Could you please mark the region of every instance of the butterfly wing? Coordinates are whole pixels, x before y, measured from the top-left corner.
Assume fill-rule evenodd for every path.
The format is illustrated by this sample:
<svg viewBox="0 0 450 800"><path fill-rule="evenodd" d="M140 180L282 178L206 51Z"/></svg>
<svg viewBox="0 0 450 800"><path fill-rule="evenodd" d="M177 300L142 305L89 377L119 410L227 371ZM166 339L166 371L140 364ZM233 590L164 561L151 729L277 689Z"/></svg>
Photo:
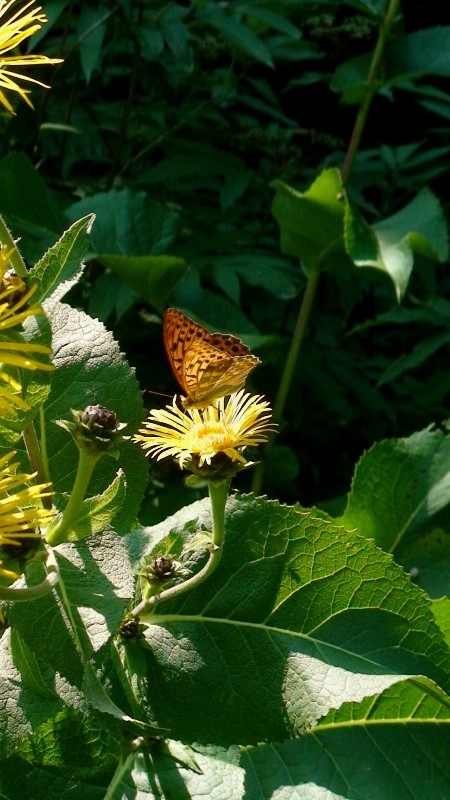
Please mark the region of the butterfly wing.
<svg viewBox="0 0 450 800"><path fill-rule="evenodd" d="M184 363L186 353L195 335L196 328L201 328L178 310L173 308L168 308L164 314L163 331L163 337L166 353L173 372L184 392L189 395L189 389L185 382L184 373Z"/></svg>
<svg viewBox="0 0 450 800"><path fill-rule="evenodd" d="M218 349L206 341L196 341L187 352L184 363L184 381L188 390L187 399L184 403L185 407L203 407L212 403L219 398L237 391L244 386L247 377L250 371L260 363L256 357L250 354L234 356Z"/></svg>
<svg viewBox="0 0 450 800"><path fill-rule="evenodd" d="M170 308L165 312L163 333L166 352L173 371L181 387L187 396L184 406L189 407L203 407L212 403L217 399L241 388L244 384L247 376L251 370L260 363L259 359L252 355L248 347L239 339L229 334L211 333L176 309Z"/></svg>

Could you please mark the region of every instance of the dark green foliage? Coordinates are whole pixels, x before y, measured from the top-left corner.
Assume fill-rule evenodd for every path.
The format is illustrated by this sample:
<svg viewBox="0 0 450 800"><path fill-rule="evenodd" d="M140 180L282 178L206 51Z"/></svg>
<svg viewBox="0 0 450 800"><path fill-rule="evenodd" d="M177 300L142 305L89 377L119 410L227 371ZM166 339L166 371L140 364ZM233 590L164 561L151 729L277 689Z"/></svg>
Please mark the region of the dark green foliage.
<svg viewBox="0 0 450 800"><path fill-rule="evenodd" d="M98 214L92 230L90 267L82 291L74 289L73 300L114 328L144 388L171 393L176 388L164 361L158 317L167 303L180 307L215 330L229 330L244 337L264 363L252 378L252 387L274 400L304 287L304 273L290 256L280 254L279 232L270 211L274 194L271 182L281 180L304 193L325 165L342 166L380 22L386 10L383 3L326 4L272 2L243 4L135 2L81 4L56 1L45 4L50 23L36 45L49 55L64 54L65 63L53 71L51 93L37 99L37 117L22 106L6 130L16 149L41 162L40 175L31 179L31 164L19 153L10 153L0 165L1 211L21 237L23 252L33 262L68 224L90 212ZM447 259L445 224L439 201L448 162L448 99L438 80L448 74L448 27L428 27L407 8L406 26L394 26L378 90L347 187L355 224L360 213L371 228L372 245L360 225L347 243L354 263L367 264L349 273L337 252L331 253L328 272L323 274L278 439L274 460L287 468L268 470L265 488L272 495L309 503L339 494L348 487L354 461L375 439L406 433L446 418L450 386L442 367L449 348L446 271L437 262ZM385 251L367 260L367 247L391 246L393 225L404 277L386 280ZM30 201L30 179L47 204ZM313 233L316 223L314 212L306 225ZM163 468L162 484L171 481ZM26 182L27 203L21 200Z"/></svg>

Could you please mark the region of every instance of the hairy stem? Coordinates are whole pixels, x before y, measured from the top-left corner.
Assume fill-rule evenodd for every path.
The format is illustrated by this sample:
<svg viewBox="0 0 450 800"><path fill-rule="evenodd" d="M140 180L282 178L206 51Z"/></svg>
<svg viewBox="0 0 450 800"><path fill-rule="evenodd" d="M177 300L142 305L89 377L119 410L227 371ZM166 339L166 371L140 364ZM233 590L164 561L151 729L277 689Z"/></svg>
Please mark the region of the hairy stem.
<svg viewBox="0 0 450 800"><path fill-rule="evenodd" d="M48 473L41 456L40 448L33 423L30 422L25 428L22 433L22 437L24 441L32 471L37 473L36 478L36 483L49 483ZM46 508L52 508L52 500L51 496L42 496L42 505Z"/></svg>
<svg viewBox="0 0 450 800"><path fill-rule="evenodd" d="M211 501L213 526L212 537L212 548L207 562L199 572L183 582L145 599L131 611L132 616L136 618L147 612L155 605L163 600L171 599L201 584L216 568L221 560L224 531L225 507L231 481L222 481L218 483L209 482L208 486Z"/></svg>
<svg viewBox="0 0 450 800"><path fill-rule="evenodd" d="M66 540L66 535L70 528L72 523L78 514L83 501L95 466L101 455L93 455L80 448L77 473L69 501L62 515L54 528L50 525L46 535L47 542L53 546L61 543Z"/></svg>
<svg viewBox="0 0 450 800"><path fill-rule="evenodd" d="M33 600L43 596L51 591L56 585L59 579L59 575L57 563L51 548L46 547L47 555L46 563L47 575L44 581L36 585L24 588L0 587L0 600L11 602L9 601L21 602Z"/></svg>

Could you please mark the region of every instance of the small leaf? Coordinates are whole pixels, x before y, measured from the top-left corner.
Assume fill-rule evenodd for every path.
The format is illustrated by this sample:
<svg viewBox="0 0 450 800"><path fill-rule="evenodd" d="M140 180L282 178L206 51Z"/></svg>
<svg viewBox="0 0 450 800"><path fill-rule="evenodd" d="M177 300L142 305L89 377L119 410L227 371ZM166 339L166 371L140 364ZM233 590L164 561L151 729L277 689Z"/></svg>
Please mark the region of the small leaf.
<svg viewBox="0 0 450 800"><path fill-rule="evenodd" d="M416 368L422 364L426 363L429 357L447 345L450 340L450 331L430 336L417 344L410 353L404 355L393 361L381 376L378 382L378 387L393 381L403 374Z"/></svg>
<svg viewBox="0 0 450 800"><path fill-rule="evenodd" d="M300 39L302 35L300 30L291 22L286 17L267 9L253 5L240 5L240 12L263 23L269 27L279 31L289 37L295 39Z"/></svg>
<svg viewBox="0 0 450 800"><path fill-rule="evenodd" d="M156 61L163 51L164 47L164 40L160 31L152 20L147 20L142 24L140 25L137 32L138 38L141 44L141 56L147 61L152 62Z"/></svg>
<svg viewBox="0 0 450 800"><path fill-rule="evenodd" d="M83 776L85 769L95 773L116 767L118 757L117 746L120 741L120 727L113 724L113 720L109 716L107 726L99 715L87 714L78 709L65 707L58 714L41 724L21 746L17 753L26 761L30 761L34 764L50 767L54 769L62 767L71 771L74 778Z"/></svg>
<svg viewBox="0 0 450 800"><path fill-rule="evenodd" d="M87 83L89 83L93 71L99 69L101 60L103 39L106 31L105 16L103 9L99 8L85 7L81 9L78 24L79 51L82 68Z"/></svg>
<svg viewBox="0 0 450 800"><path fill-rule="evenodd" d="M416 31L406 36L400 38L396 37L395 46L391 48L392 52L394 74L402 81L406 77L420 76L429 74L450 77L450 26L442 26L430 27Z"/></svg>
<svg viewBox="0 0 450 800"><path fill-rule="evenodd" d="M214 276L217 283L235 302L239 302L240 294L240 285L238 279L237 286L233 282L233 290L231 293L227 288L232 275L241 280L249 287L261 287L273 296L286 300L297 297L302 280L295 265L287 258L265 255L261 253L244 253L239 255L225 256L219 256L214 259Z"/></svg>
<svg viewBox="0 0 450 800"><path fill-rule="evenodd" d="M65 541L79 541L91 535L99 533L106 529L121 509L126 497L126 484L123 473L120 469L118 475L110 485L102 494L89 497L83 501L76 516L71 525L69 535ZM52 524L49 525L48 531L52 529Z"/></svg>
<svg viewBox="0 0 450 800"><path fill-rule="evenodd" d="M78 280L83 270L83 259L87 252L89 241L89 236L95 216L91 214L74 223L62 236L57 243L52 246L29 273L29 285L37 284L36 299L42 302L50 297L52 304L63 297Z"/></svg>
<svg viewBox="0 0 450 800"><path fill-rule="evenodd" d="M11 629L11 651L15 665L20 672L23 681L34 693L44 698L51 699L55 698L57 695L50 687L43 677L40 666L33 652L26 644L17 630Z"/></svg>
<svg viewBox="0 0 450 800"><path fill-rule="evenodd" d="M235 16L227 16L216 8L213 13L205 14L207 23L218 30L225 40L229 42L232 46L236 47L266 65L273 68L274 66L270 52L262 41L244 24Z"/></svg>
<svg viewBox="0 0 450 800"><path fill-rule="evenodd" d="M188 45L190 34L189 27L182 21L189 13L188 9L177 5L172 5L164 9L164 13L160 15L160 21L161 31L165 39L170 50L186 71L191 72L193 65L193 57L191 49Z"/></svg>
<svg viewBox="0 0 450 800"><path fill-rule="evenodd" d="M354 263L358 266L370 266L386 272L394 283L398 301L402 298L406 290L413 267L414 253L418 253L434 261L444 261L448 256L448 237L446 224L440 203L430 190L424 188L410 203L399 212L370 227L364 221L353 206L346 205L345 236L347 250Z"/></svg>

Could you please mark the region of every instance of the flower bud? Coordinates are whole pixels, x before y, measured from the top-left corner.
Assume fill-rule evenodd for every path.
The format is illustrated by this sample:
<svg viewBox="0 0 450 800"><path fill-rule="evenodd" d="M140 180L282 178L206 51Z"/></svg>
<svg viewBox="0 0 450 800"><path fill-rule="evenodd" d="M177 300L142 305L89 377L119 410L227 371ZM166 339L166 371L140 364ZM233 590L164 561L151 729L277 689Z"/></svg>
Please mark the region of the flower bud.
<svg viewBox="0 0 450 800"><path fill-rule="evenodd" d="M176 565L169 557L162 556L152 560L147 566L146 575L147 578L150 582L167 580L173 577Z"/></svg>
<svg viewBox="0 0 450 800"><path fill-rule="evenodd" d="M120 423L114 411L98 404L96 405L88 405L83 411L70 409L74 421L58 420L57 424L70 432L79 448L87 451L92 454L101 454L107 451L114 455L112 448L123 438L121 432L126 427L126 423Z"/></svg>
<svg viewBox="0 0 450 800"><path fill-rule="evenodd" d="M123 638L129 640L137 637L140 631L139 626L139 618L128 618L123 621L120 628L120 633Z"/></svg>

